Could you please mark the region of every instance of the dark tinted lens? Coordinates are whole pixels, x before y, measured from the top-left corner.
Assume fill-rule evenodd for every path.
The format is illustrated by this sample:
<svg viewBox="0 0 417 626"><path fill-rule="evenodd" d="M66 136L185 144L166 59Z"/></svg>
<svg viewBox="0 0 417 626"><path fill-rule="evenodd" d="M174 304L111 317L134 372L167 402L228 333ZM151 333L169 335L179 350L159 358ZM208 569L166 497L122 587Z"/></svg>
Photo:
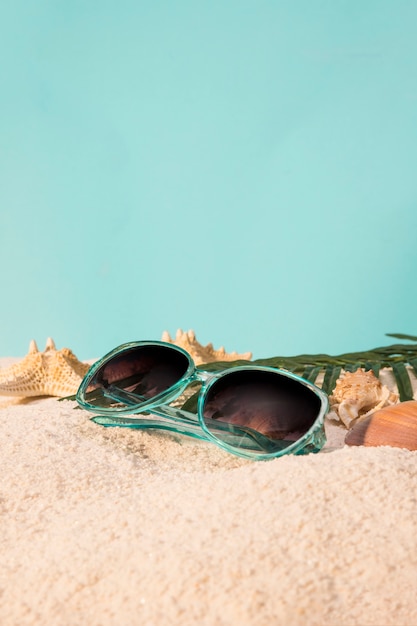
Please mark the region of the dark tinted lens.
<svg viewBox="0 0 417 626"><path fill-rule="evenodd" d="M127 349L118 355L112 358L97 371L91 381L86 391L86 399L89 403L99 406L106 406L113 404L110 399L99 392L102 390L116 389L129 392L138 398L138 402L152 398L165 391L180 380L188 369L189 361L185 355L173 348L161 346L141 346Z"/></svg>
<svg viewBox="0 0 417 626"><path fill-rule="evenodd" d="M310 389L298 381L279 373L251 370L229 373L216 381L209 390L203 410L205 422L208 428L219 438L218 432L214 432L216 421L223 422L249 428L258 432L273 440L286 440L290 443L297 440L308 431L319 415L321 404L319 397Z"/></svg>

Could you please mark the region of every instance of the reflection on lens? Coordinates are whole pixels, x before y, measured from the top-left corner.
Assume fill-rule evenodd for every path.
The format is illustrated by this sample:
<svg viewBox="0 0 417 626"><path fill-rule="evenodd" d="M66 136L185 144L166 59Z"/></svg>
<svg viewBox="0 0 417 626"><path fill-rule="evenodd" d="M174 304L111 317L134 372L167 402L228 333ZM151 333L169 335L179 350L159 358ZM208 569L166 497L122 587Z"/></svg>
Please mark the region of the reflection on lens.
<svg viewBox="0 0 417 626"><path fill-rule="evenodd" d="M86 391L87 402L99 406L113 406L115 403L105 397L101 391L111 388L125 391L137 396L138 402L150 399L167 390L181 379L189 367L189 361L185 355L178 351L169 347L159 346L140 346L128 349L117 356L112 358L97 371L91 381Z"/></svg>
<svg viewBox="0 0 417 626"><path fill-rule="evenodd" d="M314 391L298 381L279 373L251 370L245 370L224 375L210 387L204 405L203 414L207 428L219 437L214 431L216 421L249 428L262 434L272 440L284 440L290 443L299 440L310 428L320 413L321 401Z"/></svg>

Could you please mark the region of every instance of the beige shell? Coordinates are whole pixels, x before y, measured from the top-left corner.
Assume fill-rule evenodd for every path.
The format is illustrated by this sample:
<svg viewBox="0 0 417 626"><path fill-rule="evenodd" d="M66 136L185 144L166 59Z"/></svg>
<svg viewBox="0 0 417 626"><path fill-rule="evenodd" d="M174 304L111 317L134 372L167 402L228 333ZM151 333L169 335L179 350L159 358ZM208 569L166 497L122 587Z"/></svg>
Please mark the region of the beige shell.
<svg viewBox="0 0 417 626"><path fill-rule="evenodd" d="M329 397L331 408L347 428L350 428L357 419L364 417L372 412L385 406L396 404L398 401L398 394L392 391L377 378L372 371L366 371L360 368L354 372L344 372L337 381L333 394Z"/></svg>
<svg viewBox="0 0 417 626"><path fill-rule="evenodd" d="M178 328L175 338L172 339L168 332L164 331L162 335L162 341L174 344L186 350L192 357L196 365L217 361L251 360L253 354L250 352L239 354L235 352L230 353L226 353L224 347L221 347L217 350L213 348L213 344L209 343L204 347L198 342L194 331L190 330L185 332Z"/></svg>
<svg viewBox="0 0 417 626"><path fill-rule="evenodd" d="M359 420L346 435L345 444L352 446L388 446L405 448L409 450L417 450L417 401L411 400L381 409L363 419Z"/></svg>
<svg viewBox="0 0 417 626"><path fill-rule="evenodd" d="M89 368L89 364L81 363L67 347L57 351L53 340L48 338L44 353L38 350L36 343L32 340L29 347L29 353L20 361L7 368L0 369L0 395L17 397L50 396L67 396L76 393L81 381Z"/></svg>

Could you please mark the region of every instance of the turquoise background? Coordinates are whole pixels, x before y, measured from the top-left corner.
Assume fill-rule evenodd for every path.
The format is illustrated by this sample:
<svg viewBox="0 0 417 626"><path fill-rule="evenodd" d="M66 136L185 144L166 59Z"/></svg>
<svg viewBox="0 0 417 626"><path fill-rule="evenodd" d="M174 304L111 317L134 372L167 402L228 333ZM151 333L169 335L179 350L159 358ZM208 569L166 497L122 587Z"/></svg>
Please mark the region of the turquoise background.
<svg viewBox="0 0 417 626"><path fill-rule="evenodd" d="M323 351L336 353L392 343L385 332L416 333L417 187L417 3L413 1L202 1L6 0L0 7L0 260L2 269L0 355L24 355L31 337L43 348L48 335L83 358L97 357L125 340L160 339L163 330L194 329L200 341L239 351L251 350L256 357Z"/></svg>

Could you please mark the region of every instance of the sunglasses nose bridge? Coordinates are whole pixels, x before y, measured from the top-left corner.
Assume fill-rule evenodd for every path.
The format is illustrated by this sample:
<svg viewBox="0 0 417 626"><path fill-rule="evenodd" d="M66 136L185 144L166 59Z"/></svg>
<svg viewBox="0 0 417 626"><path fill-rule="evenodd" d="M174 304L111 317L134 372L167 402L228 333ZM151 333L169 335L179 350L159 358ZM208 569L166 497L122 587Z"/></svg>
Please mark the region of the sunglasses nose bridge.
<svg viewBox="0 0 417 626"><path fill-rule="evenodd" d="M214 374L210 372L199 370L200 371L196 371L194 376L195 380L197 380L203 383L207 382L210 378L212 378Z"/></svg>

